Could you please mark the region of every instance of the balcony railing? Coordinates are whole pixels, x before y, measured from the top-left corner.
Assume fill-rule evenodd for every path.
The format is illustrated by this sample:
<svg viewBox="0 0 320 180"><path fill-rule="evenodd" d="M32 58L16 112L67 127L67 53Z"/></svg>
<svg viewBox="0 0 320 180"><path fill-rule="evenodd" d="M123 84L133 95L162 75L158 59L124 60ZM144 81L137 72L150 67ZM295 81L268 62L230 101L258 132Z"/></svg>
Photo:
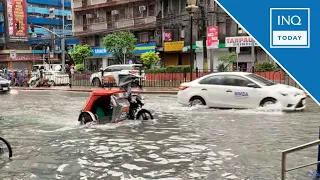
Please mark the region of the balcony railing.
<svg viewBox="0 0 320 180"><path fill-rule="evenodd" d="M74 2L74 11L82 11L92 9L102 8L112 6L120 5L129 3L133 3L141 1L146 1L144 0L94 0L93 2L92 0L90 4L88 1L88 4L84 4L80 1Z"/></svg>
<svg viewBox="0 0 320 180"><path fill-rule="evenodd" d="M91 20L92 23L85 25L75 25L74 27L74 31L75 35L79 35L89 33L93 33L101 31L109 31L107 30L113 31L119 29L130 28L134 29L137 27L142 28L147 27L145 28L150 27L147 25L153 25L155 26L156 21L156 17L154 16L148 16L150 17L141 18L123 19L116 21L111 21L105 18L99 18Z"/></svg>

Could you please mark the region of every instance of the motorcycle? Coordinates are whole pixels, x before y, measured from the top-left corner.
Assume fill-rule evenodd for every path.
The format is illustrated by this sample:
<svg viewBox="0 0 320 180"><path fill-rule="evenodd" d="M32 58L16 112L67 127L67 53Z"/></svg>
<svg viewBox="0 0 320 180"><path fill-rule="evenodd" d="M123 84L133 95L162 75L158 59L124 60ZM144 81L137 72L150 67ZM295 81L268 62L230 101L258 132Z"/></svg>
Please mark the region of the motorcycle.
<svg viewBox="0 0 320 180"><path fill-rule="evenodd" d="M143 109L144 104L143 101L144 98L140 95L138 94L136 95L132 95L132 96L129 102L130 102L130 106L128 115L128 119L133 120L145 120L154 119L153 116L149 110L145 109Z"/></svg>

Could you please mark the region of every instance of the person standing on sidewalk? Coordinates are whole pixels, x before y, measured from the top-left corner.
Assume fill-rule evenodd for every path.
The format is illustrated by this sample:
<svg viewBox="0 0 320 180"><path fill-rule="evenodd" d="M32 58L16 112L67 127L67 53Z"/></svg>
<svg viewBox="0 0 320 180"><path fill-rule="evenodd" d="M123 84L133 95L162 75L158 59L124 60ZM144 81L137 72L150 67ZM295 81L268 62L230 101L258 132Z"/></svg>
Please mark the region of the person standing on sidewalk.
<svg viewBox="0 0 320 180"><path fill-rule="evenodd" d="M71 66L70 66L67 64L65 68L67 73L68 73L69 77L69 87L72 88L72 77Z"/></svg>

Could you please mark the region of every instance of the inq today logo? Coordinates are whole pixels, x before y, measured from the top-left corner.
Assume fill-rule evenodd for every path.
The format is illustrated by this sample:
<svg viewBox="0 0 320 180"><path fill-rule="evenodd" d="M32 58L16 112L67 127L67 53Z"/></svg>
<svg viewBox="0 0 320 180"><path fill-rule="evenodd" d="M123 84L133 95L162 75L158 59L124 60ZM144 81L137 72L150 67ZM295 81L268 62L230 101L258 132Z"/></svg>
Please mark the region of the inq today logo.
<svg viewBox="0 0 320 180"><path fill-rule="evenodd" d="M270 48L310 48L310 8L271 8L270 11Z"/></svg>

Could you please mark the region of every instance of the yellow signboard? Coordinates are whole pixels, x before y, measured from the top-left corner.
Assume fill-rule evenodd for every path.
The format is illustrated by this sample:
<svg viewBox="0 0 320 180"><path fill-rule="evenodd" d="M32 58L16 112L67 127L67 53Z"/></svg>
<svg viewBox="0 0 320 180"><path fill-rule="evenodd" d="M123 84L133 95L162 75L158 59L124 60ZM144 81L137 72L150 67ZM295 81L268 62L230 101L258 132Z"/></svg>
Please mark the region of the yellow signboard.
<svg viewBox="0 0 320 180"><path fill-rule="evenodd" d="M175 41L173 42L165 42L164 45L164 52L171 52L182 51L182 50L184 47L184 41Z"/></svg>

